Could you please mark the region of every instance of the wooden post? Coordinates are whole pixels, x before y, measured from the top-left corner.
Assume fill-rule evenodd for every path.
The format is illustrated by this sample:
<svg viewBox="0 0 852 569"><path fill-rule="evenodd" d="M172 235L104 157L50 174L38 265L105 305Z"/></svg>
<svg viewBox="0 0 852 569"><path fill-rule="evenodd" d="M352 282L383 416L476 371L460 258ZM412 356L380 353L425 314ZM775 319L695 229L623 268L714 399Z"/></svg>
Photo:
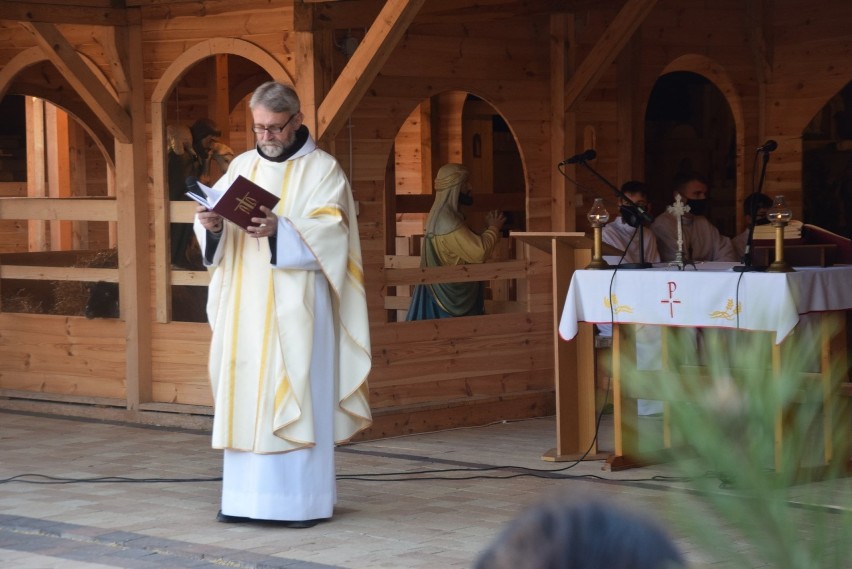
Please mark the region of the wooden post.
<svg viewBox="0 0 852 569"><path fill-rule="evenodd" d="M591 242L583 233L511 232L510 236L536 248L550 253L552 266L554 375L557 412L557 446L541 455L544 461L596 460L605 457L597 454L596 431L595 376L594 338L592 324L579 323L577 338L571 341L563 341L559 335L558 330L570 282L575 270L588 264L591 259Z"/></svg>
<svg viewBox="0 0 852 569"><path fill-rule="evenodd" d="M128 410L138 410L141 403L150 401L152 397L152 379L151 297L150 282L147 187L147 153L138 150L147 146L144 103L145 97L142 55L141 25L129 25L121 32L117 32L117 41L128 47L122 51L127 57L120 63L128 72L130 91L119 93L121 105L130 111L132 134L129 144L116 140L116 191L117 209L121 214L118 221L119 269L121 313L125 323L126 353L126 392Z"/></svg>
<svg viewBox="0 0 852 569"><path fill-rule="evenodd" d="M550 115L551 163L555 165L560 163L565 156L573 154L574 144L566 144L566 114L564 106L565 88L569 64L568 49L572 44L568 41L569 19L573 22L573 17L565 14L553 14L550 19L550 88L551 104ZM568 205L570 201L567 194L576 194L576 188L572 186L568 188L564 177L555 171L551 177L551 194L553 202L551 213L551 226L553 231L567 231L566 217L573 220L573 212L568 216Z"/></svg>
<svg viewBox="0 0 852 569"><path fill-rule="evenodd" d="M215 82L212 90L214 97L212 103L212 116L216 124L222 133L219 139L225 144L230 145L230 106L229 93L228 54L216 54L214 57L215 70L214 77Z"/></svg>
<svg viewBox="0 0 852 569"><path fill-rule="evenodd" d="M46 152L48 188L48 195L52 198L65 198L70 197L70 169L68 123L68 115L62 110L51 104L47 104L45 108ZM53 220L49 222L50 228L50 250L72 250L72 227L71 222L63 220Z"/></svg>
<svg viewBox="0 0 852 569"><path fill-rule="evenodd" d="M43 197L47 196L45 152L44 100L33 97L25 97L27 132L27 197ZM48 249L46 237L46 221L40 220L28 220L27 225L28 251L44 251Z"/></svg>

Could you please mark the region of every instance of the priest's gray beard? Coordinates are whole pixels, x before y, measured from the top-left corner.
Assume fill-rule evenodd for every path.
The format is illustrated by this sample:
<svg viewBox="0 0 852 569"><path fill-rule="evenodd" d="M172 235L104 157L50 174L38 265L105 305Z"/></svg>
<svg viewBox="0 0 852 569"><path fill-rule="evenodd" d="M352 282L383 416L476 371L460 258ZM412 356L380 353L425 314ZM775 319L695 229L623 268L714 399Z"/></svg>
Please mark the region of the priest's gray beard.
<svg viewBox="0 0 852 569"><path fill-rule="evenodd" d="M263 153L270 158L278 157L294 144L296 136L294 131L285 141L280 141L276 139L264 140L258 142L258 145Z"/></svg>

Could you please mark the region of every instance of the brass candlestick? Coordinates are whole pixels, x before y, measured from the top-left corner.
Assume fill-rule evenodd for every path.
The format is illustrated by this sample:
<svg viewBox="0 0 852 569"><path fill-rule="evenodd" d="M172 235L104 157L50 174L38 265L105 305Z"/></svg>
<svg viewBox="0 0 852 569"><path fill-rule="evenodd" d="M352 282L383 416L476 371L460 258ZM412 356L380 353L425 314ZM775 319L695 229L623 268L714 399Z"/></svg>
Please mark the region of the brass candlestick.
<svg viewBox="0 0 852 569"><path fill-rule="evenodd" d="M785 229L792 217L792 212L787 205L782 195L779 195L774 198L773 205L767 212L767 217L773 227L775 227L775 260L767 267L767 272L794 272L793 267L784 260L784 237Z"/></svg>
<svg viewBox="0 0 852 569"><path fill-rule="evenodd" d="M609 219L609 214L604 206L602 198L595 198L593 206L588 212L587 217L593 230L593 258L585 269L607 269L610 265L602 258L602 229Z"/></svg>

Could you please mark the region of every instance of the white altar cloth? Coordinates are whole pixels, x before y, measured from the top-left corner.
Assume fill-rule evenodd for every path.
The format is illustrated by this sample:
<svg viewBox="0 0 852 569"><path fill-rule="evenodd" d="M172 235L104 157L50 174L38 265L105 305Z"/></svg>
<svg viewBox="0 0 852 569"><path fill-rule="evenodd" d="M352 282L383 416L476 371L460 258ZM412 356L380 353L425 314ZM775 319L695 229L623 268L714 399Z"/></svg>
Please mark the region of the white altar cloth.
<svg viewBox="0 0 852 569"><path fill-rule="evenodd" d="M558 328L561 339L570 340L576 336L579 322L650 324L668 326L738 328L745 330L775 332L775 341L779 345L797 324L801 316L809 313L852 309L852 265L828 267L797 267L792 273L736 272L730 270L734 263L707 262L682 271L664 264L641 270L577 270L572 278Z"/></svg>

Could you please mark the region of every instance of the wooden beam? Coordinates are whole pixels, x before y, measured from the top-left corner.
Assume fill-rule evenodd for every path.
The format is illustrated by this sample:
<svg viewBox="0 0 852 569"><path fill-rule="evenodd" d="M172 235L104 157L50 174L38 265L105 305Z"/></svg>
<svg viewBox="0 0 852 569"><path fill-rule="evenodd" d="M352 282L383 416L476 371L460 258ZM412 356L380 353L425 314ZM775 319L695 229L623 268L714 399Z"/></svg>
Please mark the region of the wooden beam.
<svg viewBox="0 0 852 569"><path fill-rule="evenodd" d="M210 91L212 96L210 115L223 134L217 139L225 144L230 145L230 129L229 125L230 119L231 102L229 96L229 86L230 82L228 65L229 55L224 53L218 53L213 56L214 62L214 80L213 87Z"/></svg>
<svg viewBox="0 0 852 569"><path fill-rule="evenodd" d="M210 274L206 271L171 271L171 285L197 286L207 286L210 281Z"/></svg>
<svg viewBox="0 0 852 569"><path fill-rule="evenodd" d="M116 100L72 46L54 25L42 23L24 23L23 26L31 32L34 38L50 60L59 70L65 78L93 110L96 115L119 142L126 143L131 142L131 117Z"/></svg>
<svg viewBox="0 0 852 569"><path fill-rule="evenodd" d="M115 198L49 198L43 197L21 198L8 197L0 200L0 219L13 220L21 219L36 220L69 220L92 221L117 221L117 210Z"/></svg>
<svg viewBox="0 0 852 569"><path fill-rule="evenodd" d="M418 284L454 282L483 281L527 278L528 264L526 260L514 260L510 261L502 261L440 267L393 269L382 269L384 284L388 286L394 286Z"/></svg>
<svg viewBox="0 0 852 569"><path fill-rule="evenodd" d="M311 5L297 2L294 6L294 20L293 25L295 40L295 55L296 59L295 72L295 84L299 92L304 123L313 133L317 133L317 118L319 102L324 99L332 84L333 54L334 37L332 30L314 30L314 11ZM321 142L324 149L333 153L333 140L327 137Z"/></svg>
<svg viewBox="0 0 852 569"><path fill-rule="evenodd" d="M550 16L550 83L551 105L550 147L551 151L550 164L559 164L565 156L573 154L573 150L566 152L566 115L562 101L564 102L566 78L568 73L569 61L568 55L569 35L573 17L565 14L555 14ZM566 231L566 215L569 210L565 177L554 173L551 177L551 194L553 202L551 213L551 225L554 231ZM571 189L572 193L576 192L572 184Z"/></svg>
<svg viewBox="0 0 852 569"><path fill-rule="evenodd" d="M0 268L0 278L7 279L38 280L70 281L91 282L99 281L112 282L118 282L118 270L107 268L89 268L67 267L3 265Z"/></svg>
<svg viewBox="0 0 852 569"><path fill-rule="evenodd" d="M325 98L318 107L317 140L334 138L364 94L426 0L388 0L366 34L362 43L358 47Z"/></svg>
<svg viewBox="0 0 852 569"><path fill-rule="evenodd" d="M31 198L43 198L47 196L47 185L45 155L45 138L44 111L45 103L43 99L29 97L25 97L27 134L27 196ZM6 217L5 219L27 219L27 225L28 251L40 251L48 249L47 242L47 224L42 220L34 219L30 216ZM3 202L0 200L0 219L4 219ZM9 203L6 197L5 204ZM45 200L39 200L42 204Z"/></svg>
<svg viewBox="0 0 852 569"><path fill-rule="evenodd" d="M126 48L127 42L126 33L126 29L122 27L114 27L97 37L96 40L101 39L99 43L103 50L104 55L108 61L112 76L116 89L119 93L128 92L130 89L127 73L122 62L127 62L128 54L121 52Z"/></svg>
<svg viewBox="0 0 852 569"><path fill-rule="evenodd" d="M130 122L129 141L116 140L116 157L115 186L117 205L122 214L121 221L117 224L121 316L125 323L126 355L126 393L128 410L138 411L141 404L152 400L152 320L148 220L148 166L146 153L138 150L147 146L145 115L145 93L142 55L143 48L141 25L128 26L126 37L127 45L119 49L119 53L127 54L128 58L122 65L127 70L130 90L119 94L122 104L131 110L130 116L141 118Z"/></svg>
<svg viewBox="0 0 852 569"><path fill-rule="evenodd" d="M495 209L506 211L524 211L526 197L523 193L517 192L515 193L497 194L475 193L475 205L467 207L467 212L485 212ZM395 209L397 213L428 213L435 200L434 194L400 194L395 196Z"/></svg>
<svg viewBox="0 0 852 569"><path fill-rule="evenodd" d="M10 60L6 62L0 72L0 99L5 97L10 85L24 69L44 60L44 56L41 49L36 47L32 47L19 52Z"/></svg>
<svg viewBox="0 0 852 569"><path fill-rule="evenodd" d="M47 141L46 150L46 160L48 187L48 196L52 198L71 198L70 160L69 151L69 119L67 113L53 104L48 103L45 107L45 128ZM52 250L65 250L72 249L72 224L66 220L53 220L49 223L50 244Z"/></svg>
<svg viewBox="0 0 852 569"><path fill-rule="evenodd" d="M628 0L624 5L571 78L566 89L565 108L568 112L581 102L605 72L657 3L657 0Z"/></svg>

